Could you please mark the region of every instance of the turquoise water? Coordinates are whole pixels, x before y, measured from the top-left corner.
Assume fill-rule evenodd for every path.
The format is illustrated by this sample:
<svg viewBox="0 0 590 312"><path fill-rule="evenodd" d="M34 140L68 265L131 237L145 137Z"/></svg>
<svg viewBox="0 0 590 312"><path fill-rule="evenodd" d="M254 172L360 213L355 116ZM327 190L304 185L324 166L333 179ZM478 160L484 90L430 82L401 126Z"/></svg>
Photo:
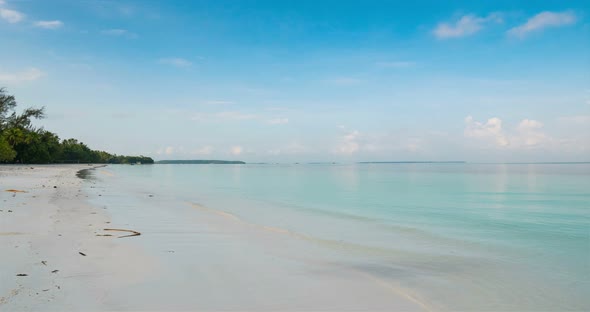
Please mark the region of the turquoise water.
<svg viewBox="0 0 590 312"><path fill-rule="evenodd" d="M590 310L590 164L357 164L353 165L183 165L111 166L96 170L92 191L102 194L94 203L108 207L115 220L141 228L154 238L145 247L149 249L158 244L183 248L167 234L171 232L194 231L198 222L191 219L197 205L209 211L229 216L246 224L272 228L300 242L295 253L309 255L309 259L319 259L401 285L437 310Z"/></svg>

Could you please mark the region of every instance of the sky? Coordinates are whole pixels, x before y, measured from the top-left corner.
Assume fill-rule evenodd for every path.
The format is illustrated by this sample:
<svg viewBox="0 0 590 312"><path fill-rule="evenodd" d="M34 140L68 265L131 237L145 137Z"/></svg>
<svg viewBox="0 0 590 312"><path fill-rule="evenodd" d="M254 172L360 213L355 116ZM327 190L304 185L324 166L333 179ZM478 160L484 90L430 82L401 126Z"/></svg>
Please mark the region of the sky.
<svg viewBox="0 0 590 312"><path fill-rule="evenodd" d="M590 7L587 1L330 1L274 1L36 0L0 0L0 85L16 96L20 107L46 106L47 118L36 123L64 138L74 137L94 148L118 154L144 155L159 159L231 159L251 162L360 161L436 161L509 162L590 161Z"/></svg>

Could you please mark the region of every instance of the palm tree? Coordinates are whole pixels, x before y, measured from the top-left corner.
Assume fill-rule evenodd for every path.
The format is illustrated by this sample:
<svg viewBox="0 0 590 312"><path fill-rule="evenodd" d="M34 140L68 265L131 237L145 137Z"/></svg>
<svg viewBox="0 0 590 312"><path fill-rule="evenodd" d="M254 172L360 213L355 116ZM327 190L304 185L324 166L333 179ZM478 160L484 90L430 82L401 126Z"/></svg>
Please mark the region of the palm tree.
<svg viewBox="0 0 590 312"><path fill-rule="evenodd" d="M18 128L8 128L3 131L3 135L7 142L13 147L22 142L24 138L24 134L22 130Z"/></svg>

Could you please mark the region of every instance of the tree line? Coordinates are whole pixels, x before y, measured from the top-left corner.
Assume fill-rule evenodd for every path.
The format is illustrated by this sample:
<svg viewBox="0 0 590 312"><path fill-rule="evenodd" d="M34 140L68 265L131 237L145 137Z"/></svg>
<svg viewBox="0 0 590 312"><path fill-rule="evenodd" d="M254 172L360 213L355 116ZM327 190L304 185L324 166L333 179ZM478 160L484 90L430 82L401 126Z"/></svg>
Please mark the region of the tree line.
<svg viewBox="0 0 590 312"><path fill-rule="evenodd" d="M133 164L137 163L148 164L154 163L153 158L142 156L126 156L111 154L104 151L92 150L85 144L75 139L67 139L61 140L56 134L39 127L35 127L32 123L32 119L41 119L45 117L45 108L27 108L20 113L16 112L17 103L14 96L8 94L5 88L0 88L0 163L42 164L59 163L101 163L124 164Z"/></svg>

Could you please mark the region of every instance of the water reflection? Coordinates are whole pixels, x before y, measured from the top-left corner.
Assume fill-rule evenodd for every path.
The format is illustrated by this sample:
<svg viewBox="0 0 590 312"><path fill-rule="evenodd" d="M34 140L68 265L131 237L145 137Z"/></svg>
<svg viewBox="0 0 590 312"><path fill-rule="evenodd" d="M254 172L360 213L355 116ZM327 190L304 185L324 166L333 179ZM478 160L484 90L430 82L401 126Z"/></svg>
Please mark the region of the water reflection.
<svg viewBox="0 0 590 312"><path fill-rule="evenodd" d="M87 168L89 169L84 169L77 172L76 175L77 177L82 179L85 180L92 180L96 179L95 174L94 175L95 168Z"/></svg>

